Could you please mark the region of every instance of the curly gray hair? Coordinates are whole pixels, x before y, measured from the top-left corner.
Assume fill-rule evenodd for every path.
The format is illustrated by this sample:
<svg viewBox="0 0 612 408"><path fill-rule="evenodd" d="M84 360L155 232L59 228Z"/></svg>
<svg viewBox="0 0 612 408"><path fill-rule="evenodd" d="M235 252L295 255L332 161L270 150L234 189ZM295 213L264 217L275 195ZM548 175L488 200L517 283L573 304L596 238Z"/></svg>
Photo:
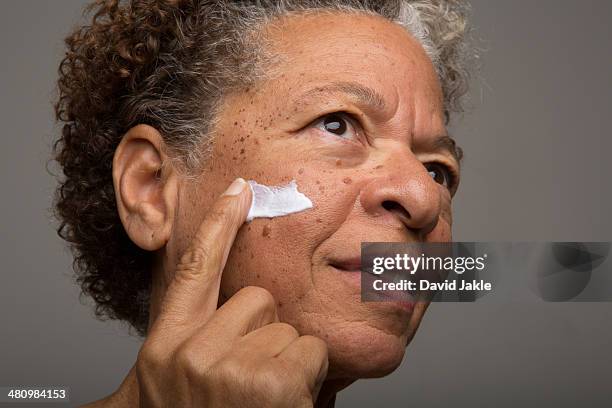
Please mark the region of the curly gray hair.
<svg viewBox="0 0 612 408"><path fill-rule="evenodd" d="M468 5L459 0L164 0L97 0L90 6L93 11L93 22L75 30L66 40L67 52L60 65L58 85L59 99L56 105L56 117L63 123L62 132L55 145L56 160L64 171L56 195L56 213L61 222L57 232L70 243L75 257L74 268L83 292L95 299L97 316L126 320L141 334L146 332L151 279L150 272L152 254L137 247L128 237L117 214L111 171L113 154L124 133L132 126L142 123L156 127L163 136L172 157L184 163L187 169L199 169L212 137L216 114L224 95L249 86L269 73L270 61L275 60L266 46L265 27L277 19L294 14L324 12L363 13L380 16L403 26L420 42L436 68L443 91L446 115L462 110L460 100L468 86L468 62L471 52L466 40Z"/></svg>

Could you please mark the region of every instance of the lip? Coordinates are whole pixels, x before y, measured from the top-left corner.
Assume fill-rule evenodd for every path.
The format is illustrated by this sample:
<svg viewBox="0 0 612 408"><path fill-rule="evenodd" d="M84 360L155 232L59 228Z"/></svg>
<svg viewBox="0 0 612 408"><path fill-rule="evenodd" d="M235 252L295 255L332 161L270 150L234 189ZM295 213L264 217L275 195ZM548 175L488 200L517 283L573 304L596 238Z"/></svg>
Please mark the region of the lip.
<svg viewBox="0 0 612 408"><path fill-rule="evenodd" d="M336 274L336 275L347 283L349 287L352 287L356 294L361 292L361 280L362 280L360 267L356 263L340 262L329 262L328 265Z"/></svg>
<svg viewBox="0 0 612 408"><path fill-rule="evenodd" d="M361 257L354 257L341 260L330 260L329 265L338 270L342 272L361 272Z"/></svg>
<svg viewBox="0 0 612 408"><path fill-rule="evenodd" d="M341 273L341 274L346 280L350 282L361 291L361 286L362 282L361 275L361 257L351 257L340 260L331 260L327 263L331 268ZM373 302L384 308L389 308L409 313L413 312L416 302L413 300L398 299L388 294L383 294L382 299Z"/></svg>

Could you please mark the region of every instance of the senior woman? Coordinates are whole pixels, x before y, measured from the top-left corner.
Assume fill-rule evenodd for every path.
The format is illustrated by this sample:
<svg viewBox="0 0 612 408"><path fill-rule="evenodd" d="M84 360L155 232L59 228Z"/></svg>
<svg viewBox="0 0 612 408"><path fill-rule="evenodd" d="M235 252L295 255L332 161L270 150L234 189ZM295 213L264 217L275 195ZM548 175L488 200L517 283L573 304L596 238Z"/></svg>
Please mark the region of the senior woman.
<svg viewBox="0 0 612 408"><path fill-rule="evenodd" d="M451 113L460 110L459 98L466 92L466 5L454 0L288 0L236 1L102 0L93 4L94 20L67 37L68 51L60 66L57 118L64 124L55 152L64 174L57 192L56 209L61 220L60 235L70 243L75 255L75 269L83 291L95 300L98 315L127 321L145 339L134 367L116 392L93 406L218 406L257 407L333 406L336 393L358 379L384 376L397 368L428 306L427 302L360 302L359 258L361 241L449 241L451 237L451 200L458 186L460 152L445 129ZM275 186L294 182L313 204L311 209L283 217L245 221L253 196L244 179Z"/></svg>

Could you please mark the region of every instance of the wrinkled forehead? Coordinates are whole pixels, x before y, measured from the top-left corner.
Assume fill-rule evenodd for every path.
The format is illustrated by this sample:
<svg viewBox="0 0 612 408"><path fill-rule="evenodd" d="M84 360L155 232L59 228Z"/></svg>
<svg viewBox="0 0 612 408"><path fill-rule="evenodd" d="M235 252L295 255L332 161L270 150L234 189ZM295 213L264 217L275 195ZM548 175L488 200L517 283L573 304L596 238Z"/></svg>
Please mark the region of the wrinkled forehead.
<svg viewBox="0 0 612 408"><path fill-rule="evenodd" d="M324 86L329 83L340 83L349 80L366 85L380 95L389 107L397 106L402 96L417 97L430 100L431 104L442 104L442 94L438 78L433 65L420 43L401 26L378 16L352 12L328 12L287 16L271 23L266 31L270 51L274 56L274 63L269 71L271 80L275 81L275 85L294 94L298 91L309 91L308 85Z"/></svg>
<svg viewBox="0 0 612 408"><path fill-rule="evenodd" d="M296 79L307 76L309 80L335 80L350 77L355 79L366 78L374 84L386 98L393 98L392 83L413 88L417 85L430 86L429 92L439 92L439 82L432 62L419 42L404 27L378 16L355 13L323 13L289 16L272 23L266 33L272 52L275 56L275 63L271 70L272 78L289 77Z"/></svg>

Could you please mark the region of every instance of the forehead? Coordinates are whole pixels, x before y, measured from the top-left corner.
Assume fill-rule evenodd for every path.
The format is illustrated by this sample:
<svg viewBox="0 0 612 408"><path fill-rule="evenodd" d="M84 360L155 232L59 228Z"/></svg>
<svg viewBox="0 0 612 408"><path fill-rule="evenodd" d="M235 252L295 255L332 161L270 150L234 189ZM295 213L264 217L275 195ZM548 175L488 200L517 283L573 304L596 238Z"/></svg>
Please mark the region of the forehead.
<svg viewBox="0 0 612 408"><path fill-rule="evenodd" d="M442 95L437 75L431 61L420 44L402 27L381 17L357 13L335 12L304 14L285 17L271 24L266 33L271 43L272 51L279 59L272 72L276 79L282 78L293 87L316 83L323 85L328 82L345 81L349 78L373 88L381 94L390 107L395 107L402 102L401 99L419 99L419 105L426 104L425 108L442 110Z"/></svg>

